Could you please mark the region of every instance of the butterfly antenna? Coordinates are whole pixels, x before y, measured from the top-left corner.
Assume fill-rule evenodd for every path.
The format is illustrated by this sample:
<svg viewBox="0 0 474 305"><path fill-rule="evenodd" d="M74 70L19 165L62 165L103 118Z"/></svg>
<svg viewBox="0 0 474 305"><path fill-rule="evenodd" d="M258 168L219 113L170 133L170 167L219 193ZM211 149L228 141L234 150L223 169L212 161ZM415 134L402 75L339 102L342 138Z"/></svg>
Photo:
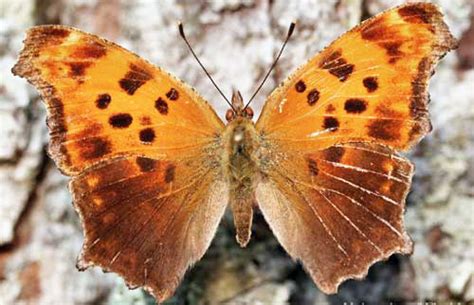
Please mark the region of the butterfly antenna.
<svg viewBox="0 0 474 305"><path fill-rule="evenodd" d="M263 86L270 74L276 65L279 59L282 54L285 47L290 38L293 33L295 26L295 22L292 22L289 27L287 35L285 40L276 58L260 84L252 96L243 109L245 110L249 105Z"/></svg>
<svg viewBox="0 0 474 305"><path fill-rule="evenodd" d="M185 35L183 26L181 22L178 24L180 36L182 37L189 49L193 56L196 60L207 76L218 91L225 100L234 111L236 111L235 110L232 104L223 93L217 85L209 73L203 65L195 53L193 49L187 39Z"/></svg>

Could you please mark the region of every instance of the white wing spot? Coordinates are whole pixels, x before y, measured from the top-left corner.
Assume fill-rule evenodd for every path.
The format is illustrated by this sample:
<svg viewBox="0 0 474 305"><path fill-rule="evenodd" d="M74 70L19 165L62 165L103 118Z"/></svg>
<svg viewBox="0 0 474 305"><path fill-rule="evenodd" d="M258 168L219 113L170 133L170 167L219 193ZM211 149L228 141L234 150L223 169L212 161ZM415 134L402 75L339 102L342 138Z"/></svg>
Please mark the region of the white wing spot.
<svg viewBox="0 0 474 305"><path fill-rule="evenodd" d="M283 108L285 104L287 101L286 97L285 99L284 97L281 102L280 102L278 107L279 111L279 113L282 113L283 112Z"/></svg>
<svg viewBox="0 0 474 305"><path fill-rule="evenodd" d="M315 131L308 135L307 137L311 138L320 136L321 135L328 133L334 130L334 128L329 128L327 129Z"/></svg>
<svg viewBox="0 0 474 305"><path fill-rule="evenodd" d="M117 259L120 255L121 253L121 251L118 251L111 260L109 264L110 265L112 265Z"/></svg>

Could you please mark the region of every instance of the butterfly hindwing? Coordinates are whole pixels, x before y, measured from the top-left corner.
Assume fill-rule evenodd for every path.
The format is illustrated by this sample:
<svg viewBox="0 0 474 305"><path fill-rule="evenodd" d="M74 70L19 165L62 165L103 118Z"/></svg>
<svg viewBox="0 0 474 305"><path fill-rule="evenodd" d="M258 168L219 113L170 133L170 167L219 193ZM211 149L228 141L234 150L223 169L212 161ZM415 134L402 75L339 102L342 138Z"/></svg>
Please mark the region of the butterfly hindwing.
<svg viewBox="0 0 474 305"><path fill-rule="evenodd" d="M87 170L72 179L70 186L73 194L74 204L82 219L85 237L83 250L78 261L78 268L84 269L93 264L122 275L130 287L143 286L159 300L163 301L171 296L190 265L200 259L209 245L227 204L228 190L220 175L200 159L192 156L186 160L156 160L145 157L133 157L117 158L101 163L92 170Z"/></svg>
<svg viewBox="0 0 474 305"><path fill-rule="evenodd" d="M278 163L278 167L270 170L271 176L257 187L257 200L264 216L280 242L291 256L300 260L321 289L327 293L335 293L339 283L348 278L365 276L369 267L376 261L386 258L395 252L410 253L412 248L412 242L404 231L402 220L406 196L411 182L412 167L409 161L396 155L391 149L378 145L366 143L346 143L310 153L288 155L289 158Z"/></svg>
<svg viewBox="0 0 474 305"><path fill-rule="evenodd" d="M327 293L335 293L340 282L348 278L361 278L375 261L386 259L393 253L409 253L413 246L403 227L403 215L406 195L411 181L412 167L409 161L397 155L396 150L404 151L420 140L430 129L428 110L428 81L438 60L448 51L455 47L455 42L435 5L426 3L413 3L394 8L369 19L340 37L301 67L270 95L256 125L262 137L262 181L257 187L257 201L265 217L278 239L291 256L301 261L321 289Z"/></svg>
<svg viewBox="0 0 474 305"><path fill-rule="evenodd" d="M51 138L49 152L61 170L72 178L70 185L76 209L81 217L85 235L85 241L77 266L82 269L92 265L120 274L131 287L143 286L160 301L170 297L189 266L201 258L208 247L227 204L227 187L217 158L222 150L219 137L224 125L206 102L180 81L135 55L108 41L72 28L60 26L38 26L29 30L18 62L13 69L13 73L26 78L39 90L48 109L48 124Z"/></svg>

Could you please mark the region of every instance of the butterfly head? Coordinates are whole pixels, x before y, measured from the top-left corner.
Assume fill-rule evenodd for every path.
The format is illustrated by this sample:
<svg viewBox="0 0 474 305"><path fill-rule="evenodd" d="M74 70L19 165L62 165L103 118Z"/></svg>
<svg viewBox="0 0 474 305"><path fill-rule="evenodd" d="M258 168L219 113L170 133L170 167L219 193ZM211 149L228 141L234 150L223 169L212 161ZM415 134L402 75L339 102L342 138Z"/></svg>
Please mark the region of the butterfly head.
<svg viewBox="0 0 474 305"><path fill-rule="evenodd" d="M254 114L253 109L249 107L245 107L244 104L243 99L240 92L239 91L234 89L233 91L232 100L232 108L227 110L226 115L226 119L229 123L238 117L245 118L252 120Z"/></svg>

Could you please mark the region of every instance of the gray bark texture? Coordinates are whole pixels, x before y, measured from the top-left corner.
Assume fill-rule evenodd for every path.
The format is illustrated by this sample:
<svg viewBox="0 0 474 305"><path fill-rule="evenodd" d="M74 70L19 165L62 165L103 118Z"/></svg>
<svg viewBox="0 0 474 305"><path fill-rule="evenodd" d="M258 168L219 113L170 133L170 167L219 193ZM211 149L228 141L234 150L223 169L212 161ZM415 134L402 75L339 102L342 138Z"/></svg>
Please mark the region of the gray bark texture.
<svg viewBox="0 0 474 305"><path fill-rule="evenodd" d="M227 106L191 56L178 34L177 21L183 21L189 39L206 67L227 95L234 86L248 99L274 58L291 21L297 20L297 28L282 58L253 105L257 118L266 95L293 70L342 33L369 16L403 2L399 0L315 0L293 1L225 0L207 1L99 0L0 0L0 304L154 304L153 299L140 289L129 291L119 277L96 268L78 273L74 264L84 238L78 218L72 207L67 181L44 152L48 140L44 108L35 90L22 79L12 76L10 71L22 46L25 29L36 24L59 23L74 26L112 40L167 70L197 89L215 108L222 118ZM300 265L289 258L278 244L262 217L257 214L253 228L253 238L247 248L241 250L235 241L231 216L226 215L207 254L186 276L175 296L164 304L238 304L299 305L355 303L378 304L393 302L404 304L417 301L474 302L474 15L474 0L437 0L454 35L461 40L459 49L447 55L439 66L430 84L431 101L430 108L434 129L409 156L416 164L416 172L406 214L406 226L415 243L413 256L394 256L373 266L367 278L361 281L350 280L342 285L336 295L326 296L317 289Z"/></svg>

